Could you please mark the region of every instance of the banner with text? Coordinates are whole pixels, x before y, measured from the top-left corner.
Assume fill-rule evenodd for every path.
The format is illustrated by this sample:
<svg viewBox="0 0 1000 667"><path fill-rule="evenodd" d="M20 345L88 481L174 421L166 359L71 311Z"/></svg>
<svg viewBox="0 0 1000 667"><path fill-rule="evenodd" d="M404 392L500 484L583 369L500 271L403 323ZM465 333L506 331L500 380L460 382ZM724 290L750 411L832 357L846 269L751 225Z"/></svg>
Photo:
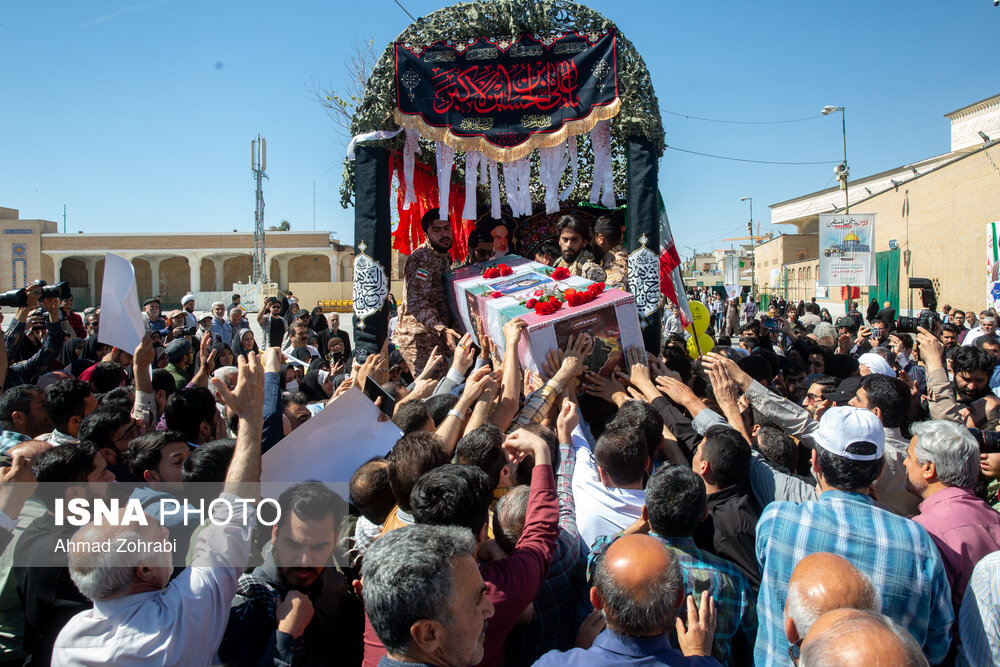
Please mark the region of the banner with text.
<svg viewBox="0 0 1000 667"><path fill-rule="evenodd" d="M869 213L859 214L819 214L819 284L825 286L855 286L876 284L874 243L875 233L875 214Z"/></svg>

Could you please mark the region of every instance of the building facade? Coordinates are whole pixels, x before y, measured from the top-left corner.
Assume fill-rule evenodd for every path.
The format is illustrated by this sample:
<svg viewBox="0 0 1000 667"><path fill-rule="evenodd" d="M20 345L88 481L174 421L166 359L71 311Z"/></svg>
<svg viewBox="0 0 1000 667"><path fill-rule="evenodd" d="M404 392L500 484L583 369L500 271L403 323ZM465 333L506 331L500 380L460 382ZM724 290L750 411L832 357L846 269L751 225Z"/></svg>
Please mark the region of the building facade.
<svg viewBox="0 0 1000 667"><path fill-rule="evenodd" d="M108 251L128 259L134 267L140 301L157 294L166 302L177 302L188 291L227 291L236 283L250 282L253 233L221 232L169 234L159 233L112 234L59 234L57 222L42 220L22 220L16 209L0 208L0 268L10 261L11 272L0 269L0 291L20 288L38 277L50 283L67 280L79 301L91 305L99 300L102 288L104 257ZM327 232L291 231L268 231L266 235L266 257L269 270L268 278L285 291L290 283L352 281L353 249L338 242Z"/></svg>

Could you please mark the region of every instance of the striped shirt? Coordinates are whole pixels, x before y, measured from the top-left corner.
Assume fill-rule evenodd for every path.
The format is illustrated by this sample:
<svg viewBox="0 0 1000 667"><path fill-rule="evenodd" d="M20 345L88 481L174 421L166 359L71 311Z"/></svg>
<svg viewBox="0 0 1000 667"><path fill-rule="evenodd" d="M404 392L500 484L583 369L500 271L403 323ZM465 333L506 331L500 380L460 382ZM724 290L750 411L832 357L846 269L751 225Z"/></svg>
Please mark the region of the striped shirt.
<svg viewBox="0 0 1000 667"><path fill-rule="evenodd" d="M985 665L1000 665L1000 550L983 558L974 568L960 608L957 627L960 639L958 665L977 667Z"/></svg>
<svg viewBox="0 0 1000 667"><path fill-rule="evenodd" d="M783 617L788 581L796 564L807 555L819 552L839 554L869 577L881 594L882 612L906 628L922 648L931 665L940 663L948 652L954 615L946 572L937 548L926 531L916 523L876 507L868 496L836 490L826 490L814 501L798 504L781 501L770 504L763 512L757 527L756 550L762 573L762 582L757 603L759 623L754 655L756 665L791 665Z"/></svg>

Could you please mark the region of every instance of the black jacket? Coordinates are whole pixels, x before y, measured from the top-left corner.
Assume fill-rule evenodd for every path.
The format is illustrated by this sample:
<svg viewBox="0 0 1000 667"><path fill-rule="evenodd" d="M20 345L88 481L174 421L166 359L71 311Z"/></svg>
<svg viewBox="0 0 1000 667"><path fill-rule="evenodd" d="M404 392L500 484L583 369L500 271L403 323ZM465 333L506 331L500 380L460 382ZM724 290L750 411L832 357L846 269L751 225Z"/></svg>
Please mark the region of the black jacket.
<svg viewBox="0 0 1000 667"><path fill-rule="evenodd" d="M758 591L761 583L761 576L755 550L755 537L756 525L760 515L760 509L744 483L742 482L707 496L707 515L704 521L697 527L693 536L698 547L710 552L733 563L743 572L754 591Z"/></svg>

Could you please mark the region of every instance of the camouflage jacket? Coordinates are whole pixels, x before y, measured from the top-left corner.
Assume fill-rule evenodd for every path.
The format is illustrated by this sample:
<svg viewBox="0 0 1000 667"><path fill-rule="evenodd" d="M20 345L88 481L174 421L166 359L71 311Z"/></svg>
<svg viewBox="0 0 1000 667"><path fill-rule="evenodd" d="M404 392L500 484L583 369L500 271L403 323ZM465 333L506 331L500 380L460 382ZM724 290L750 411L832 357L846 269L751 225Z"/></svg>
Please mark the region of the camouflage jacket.
<svg viewBox="0 0 1000 667"><path fill-rule="evenodd" d="M555 263L554 266L568 268L571 274L584 277L589 280L597 282L605 281L607 276L603 268L597 262L594 256L589 250L583 249L577 256L575 260L572 264L567 263L561 256Z"/></svg>
<svg viewBox="0 0 1000 667"><path fill-rule="evenodd" d="M605 281L607 287L628 291L628 257L623 245L619 245L607 252L601 262L601 267L605 272L606 276Z"/></svg>
<svg viewBox="0 0 1000 667"><path fill-rule="evenodd" d="M404 292L399 314L399 322L397 331L411 332L421 329L430 330L439 334L452 326L452 318L446 292L444 273L449 270L451 263L450 256L446 253L437 252L425 240L407 259L404 266Z"/></svg>

